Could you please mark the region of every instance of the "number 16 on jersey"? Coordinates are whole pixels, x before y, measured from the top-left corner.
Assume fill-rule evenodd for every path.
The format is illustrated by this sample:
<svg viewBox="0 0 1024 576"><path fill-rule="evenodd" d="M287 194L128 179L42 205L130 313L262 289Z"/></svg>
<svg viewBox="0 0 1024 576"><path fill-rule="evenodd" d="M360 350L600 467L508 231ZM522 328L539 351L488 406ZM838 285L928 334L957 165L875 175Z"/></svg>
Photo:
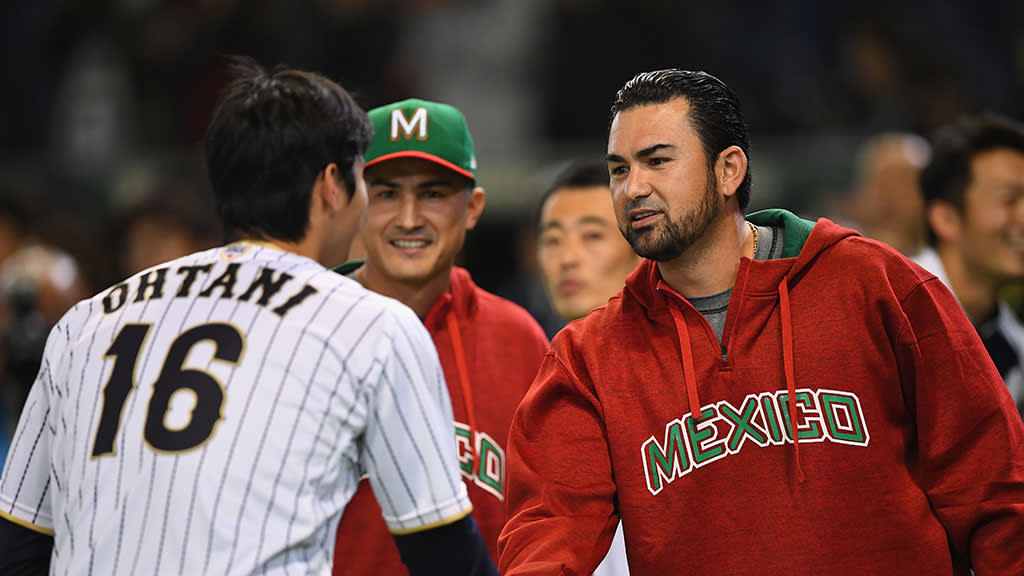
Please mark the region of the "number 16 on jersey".
<svg viewBox="0 0 1024 576"><path fill-rule="evenodd" d="M156 380L152 384L153 392L147 408L144 430L144 440L154 449L165 452L179 452L191 449L201 444L211 437L220 419L225 393L219 381L208 372L184 367L185 361L193 347L202 342L211 342L214 347L214 359L232 364L238 364L244 349L244 337L236 327L225 323L207 323L193 327L177 336L170 345L163 365ZM92 453L93 458L115 453L115 439L119 429L124 406L135 387L136 365L152 324L130 323L123 326L107 350L104 357L114 357L114 366L109 379L103 389L103 406ZM174 428L168 426L165 420L170 409L172 396L179 391L190 391L194 396L195 402L188 420L183 426Z"/></svg>

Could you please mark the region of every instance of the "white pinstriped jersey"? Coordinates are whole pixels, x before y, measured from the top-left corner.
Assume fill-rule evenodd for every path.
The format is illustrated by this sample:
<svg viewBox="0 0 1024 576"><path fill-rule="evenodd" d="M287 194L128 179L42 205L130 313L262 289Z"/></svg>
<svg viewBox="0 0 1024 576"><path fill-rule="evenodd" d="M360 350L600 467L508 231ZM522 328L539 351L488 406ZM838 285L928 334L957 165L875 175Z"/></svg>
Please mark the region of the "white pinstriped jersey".
<svg viewBox="0 0 1024 576"><path fill-rule="evenodd" d="M452 414L444 378L429 334L411 310L305 258L264 245L240 243L187 256L141 273L71 309L51 332L40 372L25 406L0 485L0 512L9 519L55 535L51 574L329 574L338 520L365 467L392 532L409 532L455 520L471 511L451 440Z"/></svg>

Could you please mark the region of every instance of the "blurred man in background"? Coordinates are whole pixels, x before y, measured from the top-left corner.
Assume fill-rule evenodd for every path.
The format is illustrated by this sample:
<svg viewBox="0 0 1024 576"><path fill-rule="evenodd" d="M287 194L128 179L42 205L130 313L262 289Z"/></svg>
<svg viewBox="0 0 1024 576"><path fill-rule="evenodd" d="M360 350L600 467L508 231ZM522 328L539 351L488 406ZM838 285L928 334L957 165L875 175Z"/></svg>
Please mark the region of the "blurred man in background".
<svg viewBox="0 0 1024 576"><path fill-rule="evenodd" d="M1005 117L988 114L964 117L941 130L932 143L932 158L921 175L928 229L928 246L915 260L938 277L949 287L972 322L1010 391L1020 412L1024 415L1024 326L1011 306L999 297L999 290L1024 278L1024 125Z"/></svg>
<svg viewBox="0 0 1024 576"><path fill-rule="evenodd" d="M124 275L130 275L155 265L195 252L216 246L220 243L220 227L213 208L207 197L194 187L186 184L164 184L158 186L124 208L120 215L122 229L121 256L121 267Z"/></svg>
<svg viewBox="0 0 1024 576"><path fill-rule="evenodd" d="M919 183L920 171L929 160L930 148L928 142L920 136L910 133L893 132L880 134L864 143L858 152L853 192L845 210L853 225L867 237L882 241L907 256L912 256L923 248L925 236L923 201Z"/></svg>
<svg viewBox="0 0 1024 576"><path fill-rule="evenodd" d="M556 312L567 321L582 317L604 302L624 286L626 276L642 261L619 232L612 204L607 165L602 161L576 161L566 168L542 197L539 221L539 236L537 256L549 297Z"/></svg>
<svg viewBox="0 0 1024 576"><path fill-rule="evenodd" d="M454 432L462 473L473 507L473 514L493 558L497 561L497 538L505 520L505 445L513 414L536 374L549 344L540 326L522 307L478 288L465 269L455 266L455 258L464 245L467 231L475 227L485 205L485 190L476 183L476 156L465 116L451 105L412 98L369 111L375 133L364 160L369 203L359 231L367 259L336 268L376 292L396 299L413 309L432 335L445 375L455 419ZM364 480L345 511L338 530L334 574L405 574L396 548L385 528L377 498Z"/></svg>

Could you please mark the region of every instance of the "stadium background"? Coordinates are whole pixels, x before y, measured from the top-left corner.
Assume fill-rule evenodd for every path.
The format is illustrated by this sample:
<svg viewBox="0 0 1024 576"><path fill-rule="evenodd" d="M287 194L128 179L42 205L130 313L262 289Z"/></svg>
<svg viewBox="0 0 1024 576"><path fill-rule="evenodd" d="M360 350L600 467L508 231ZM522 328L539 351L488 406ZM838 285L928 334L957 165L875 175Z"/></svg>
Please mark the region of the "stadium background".
<svg viewBox="0 0 1024 576"><path fill-rule="evenodd" d="M1024 117L1024 3L999 0L946 2L858 0L854 1L702 2L525 0L40 0L7 3L0 10L0 51L4 58L4 87L0 92L0 199L18 199L29 208L21 216L25 231L74 255L93 290L99 290L123 276L120 220L124 207L153 190L175 186L202 191L201 137L225 75L222 54L246 54L267 65L282 64L320 71L350 89L366 109L411 96L446 101L465 111L477 145L480 183L489 191L487 209L461 258L482 287L515 297L531 290L531 227L538 195L565 160L582 155L603 155L609 103L616 90L636 72L663 67L701 68L721 78L741 96L752 132L754 188L751 209L781 205L809 217L832 214L850 185L852 161L858 143L885 130L909 130L925 135L962 113L991 109L1019 118Z"/></svg>

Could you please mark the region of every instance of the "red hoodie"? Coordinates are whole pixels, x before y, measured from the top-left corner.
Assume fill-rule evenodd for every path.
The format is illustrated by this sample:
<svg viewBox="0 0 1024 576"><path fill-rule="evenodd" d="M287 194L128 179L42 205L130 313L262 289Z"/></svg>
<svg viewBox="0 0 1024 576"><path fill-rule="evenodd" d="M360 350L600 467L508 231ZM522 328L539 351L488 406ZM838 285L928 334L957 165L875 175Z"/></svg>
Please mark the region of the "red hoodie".
<svg viewBox="0 0 1024 576"><path fill-rule="evenodd" d="M455 419L457 450L473 508L473 516L493 558L497 562L497 537L505 521L505 446L514 411L530 386L548 346L546 335L530 314L517 305L477 287L466 270L454 267L450 276L450 292L439 298L423 322L433 338L447 382ZM333 575L395 575L408 574L386 525L368 482L364 479L344 511L337 534ZM476 460L471 437L476 439Z"/></svg>
<svg viewBox="0 0 1024 576"><path fill-rule="evenodd" d="M720 344L702 315L661 280L656 264L647 260L628 278L626 288L606 305L559 333L515 419L509 439L509 520L499 540L503 575L590 574L605 552L621 516L631 575L700 574L968 574L968 564L979 574L1024 574L1024 427L977 334L948 290L933 276L889 248L824 219L813 224L776 209L749 216L757 225L786 225L783 258L764 262L741 260ZM796 418L798 434L794 445L787 423Z"/></svg>

